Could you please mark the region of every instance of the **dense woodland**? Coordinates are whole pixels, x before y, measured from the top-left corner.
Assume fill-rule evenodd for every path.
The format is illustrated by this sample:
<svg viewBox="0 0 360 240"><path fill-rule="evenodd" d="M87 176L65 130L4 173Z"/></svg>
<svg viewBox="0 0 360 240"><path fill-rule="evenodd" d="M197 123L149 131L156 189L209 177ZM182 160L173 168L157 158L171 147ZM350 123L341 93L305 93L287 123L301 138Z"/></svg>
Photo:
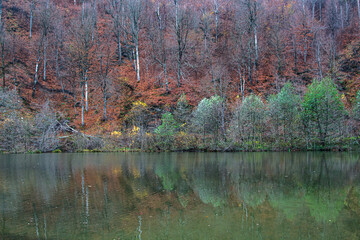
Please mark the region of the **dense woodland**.
<svg viewBox="0 0 360 240"><path fill-rule="evenodd" d="M356 149L359 144L360 102L359 86L360 60L360 0L341 1L337 0L199 0L0 0L0 67L2 87L0 95L0 151L14 152L95 149L99 150L128 149L161 150L244 150Z"/></svg>

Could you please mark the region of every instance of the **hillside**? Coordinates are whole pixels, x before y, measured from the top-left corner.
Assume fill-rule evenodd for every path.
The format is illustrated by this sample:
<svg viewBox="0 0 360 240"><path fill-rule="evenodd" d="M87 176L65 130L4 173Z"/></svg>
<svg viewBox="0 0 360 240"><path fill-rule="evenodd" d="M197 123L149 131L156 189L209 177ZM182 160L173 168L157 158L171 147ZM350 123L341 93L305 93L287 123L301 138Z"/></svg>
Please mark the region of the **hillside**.
<svg viewBox="0 0 360 240"><path fill-rule="evenodd" d="M285 84L290 82L295 89L294 93L302 97L313 80L331 79L347 109L352 109L360 83L360 43L359 28L360 10L358 1L321 0L317 1L257 0L205 0L200 1L178 0L0 0L1 16L0 49L0 75L3 89L16 91L22 100L22 112L30 116L40 112L48 101L53 109L67 119L70 125L87 133L105 135L117 130L135 127L130 111L136 102L145 103L151 116L148 123L154 130L160 123L162 113L174 110L182 95L193 110L204 97L219 96L224 100L228 113L234 108L239 100L254 94L260 97L263 102L269 101L271 95L279 93ZM225 118L224 126L230 124L230 117Z"/></svg>

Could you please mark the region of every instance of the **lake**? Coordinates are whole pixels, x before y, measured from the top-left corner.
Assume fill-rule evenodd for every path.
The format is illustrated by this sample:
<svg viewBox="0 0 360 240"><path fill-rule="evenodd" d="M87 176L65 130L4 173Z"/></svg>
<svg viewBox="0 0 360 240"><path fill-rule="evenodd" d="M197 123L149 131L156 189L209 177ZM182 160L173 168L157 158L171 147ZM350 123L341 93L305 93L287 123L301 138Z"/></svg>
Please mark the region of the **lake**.
<svg viewBox="0 0 360 240"><path fill-rule="evenodd" d="M360 153L307 153L89 153L67 154L0 155L0 239L247 239L360 239Z"/></svg>

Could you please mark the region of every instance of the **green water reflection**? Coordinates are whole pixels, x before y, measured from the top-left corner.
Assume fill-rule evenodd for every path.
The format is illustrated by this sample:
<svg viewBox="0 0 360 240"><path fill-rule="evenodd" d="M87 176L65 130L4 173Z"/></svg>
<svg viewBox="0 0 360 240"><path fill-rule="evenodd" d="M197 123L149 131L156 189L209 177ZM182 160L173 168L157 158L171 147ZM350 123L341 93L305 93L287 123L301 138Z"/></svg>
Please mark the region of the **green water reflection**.
<svg viewBox="0 0 360 240"><path fill-rule="evenodd" d="M360 239L360 155L356 153L162 153L158 154L136 153L116 153L102 154L93 154L0 155L0 239L292 239Z"/></svg>

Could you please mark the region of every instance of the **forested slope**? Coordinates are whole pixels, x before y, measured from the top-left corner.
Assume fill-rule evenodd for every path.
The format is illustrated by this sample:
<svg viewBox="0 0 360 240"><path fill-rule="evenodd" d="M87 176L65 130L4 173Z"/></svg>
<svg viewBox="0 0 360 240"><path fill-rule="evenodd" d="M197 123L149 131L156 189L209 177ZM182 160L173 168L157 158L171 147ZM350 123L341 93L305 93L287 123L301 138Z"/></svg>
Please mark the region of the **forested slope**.
<svg viewBox="0 0 360 240"><path fill-rule="evenodd" d="M263 101L267 101L271 94L279 93L283 86L290 81L294 87L294 94L303 97L309 84L315 80L330 79L341 96L342 101L348 110L353 107L359 86L360 58L360 39L359 34L360 10L359 1L319 0L298 0L294 1L278 0L203 0L199 1L183 0L0 0L1 16L0 51L1 58L0 67L2 87L6 90L15 90L21 99L23 114L36 114L48 100L55 111L59 112L75 127L81 127L89 133L103 134L135 125L131 117L131 110L136 102L144 103L149 108L150 126L158 127L162 113L173 110L182 95L191 106L195 106L205 97L218 96L226 103L227 109L235 108L236 102L252 94L258 95Z"/></svg>

